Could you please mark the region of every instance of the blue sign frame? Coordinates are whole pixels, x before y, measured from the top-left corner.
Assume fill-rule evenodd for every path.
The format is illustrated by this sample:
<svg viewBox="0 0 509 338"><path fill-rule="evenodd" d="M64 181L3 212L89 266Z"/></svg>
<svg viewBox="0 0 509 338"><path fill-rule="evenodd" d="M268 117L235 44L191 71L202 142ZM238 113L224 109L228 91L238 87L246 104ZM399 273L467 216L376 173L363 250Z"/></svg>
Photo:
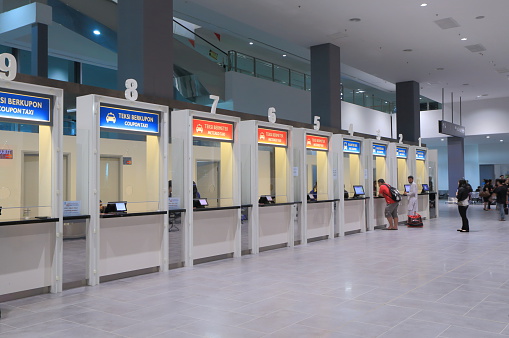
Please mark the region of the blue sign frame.
<svg viewBox="0 0 509 338"><path fill-rule="evenodd" d="M424 150L416 150L416 160L421 160L425 161L426 159L426 151Z"/></svg>
<svg viewBox="0 0 509 338"><path fill-rule="evenodd" d="M387 155L387 145L382 144L378 144L374 143L373 146L373 155L376 156L381 156L386 157Z"/></svg>
<svg viewBox="0 0 509 338"><path fill-rule="evenodd" d="M402 158L407 159L408 157L408 148L401 147L397 147L396 150L396 157L398 158Z"/></svg>
<svg viewBox="0 0 509 338"><path fill-rule="evenodd" d="M42 125L51 125L52 121L51 116L52 118L53 97L51 96L38 93L33 93L14 90L9 90L5 88L0 88L0 119L6 122L15 123L19 122L24 123Z"/></svg>
<svg viewBox="0 0 509 338"><path fill-rule="evenodd" d="M115 130L121 132L149 134L159 134L159 124L161 113L159 112L113 105L105 103L101 103L100 108L100 117L99 124L101 128Z"/></svg>
<svg viewBox="0 0 509 338"><path fill-rule="evenodd" d="M361 143L360 141L350 140L343 140L343 152L346 153L351 153L360 154L361 152Z"/></svg>

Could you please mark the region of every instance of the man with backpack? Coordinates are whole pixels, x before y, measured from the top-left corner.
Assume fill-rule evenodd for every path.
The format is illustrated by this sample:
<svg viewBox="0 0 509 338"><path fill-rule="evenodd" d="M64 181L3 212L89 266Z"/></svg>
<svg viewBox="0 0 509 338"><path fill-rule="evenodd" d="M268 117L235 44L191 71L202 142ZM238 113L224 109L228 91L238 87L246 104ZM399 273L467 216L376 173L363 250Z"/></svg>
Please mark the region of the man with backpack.
<svg viewBox="0 0 509 338"><path fill-rule="evenodd" d="M399 201L401 200L401 196L398 191L394 188L385 183L384 179L378 179L379 191L379 195L385 198L387 205L385 209L385 215L388 221L389 225L388 227L382 230L398 230L398 209Z"/></svg>

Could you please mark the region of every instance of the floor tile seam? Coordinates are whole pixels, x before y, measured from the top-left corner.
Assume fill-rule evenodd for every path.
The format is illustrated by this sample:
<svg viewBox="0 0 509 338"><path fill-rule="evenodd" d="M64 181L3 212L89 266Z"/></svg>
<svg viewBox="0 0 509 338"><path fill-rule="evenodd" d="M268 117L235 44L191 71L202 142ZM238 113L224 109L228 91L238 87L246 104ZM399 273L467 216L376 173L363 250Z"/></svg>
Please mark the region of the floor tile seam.
<svg viewBox="0 0 509 338"><path fill-rule="evenodd" d="M291 325L297 325L295 324L313 329L316 329L326 331L332 333L341 333L341 331L340 330L336 330L324 329L316 326L312 326L308 324L302 324L299 322L296 323ZM339 326L342 327L349 323L353 322L353 320L350 320ZM284 329L284 328L271 333L271 334L275 333ZM354 336L363 337L355 334L353 334L349 333ZM309 319L308 317L307 319ZM303 319L302 321L304 321ZM365 324L364 322L363 324ZM388 326L387 328L389 328Z"/></svg>
<svg viewBox="0 0 509 338"><path fill-rule="evenodd" d="M100 328L91 326L86 324L74 322L70 321L73 323L75 323L81 326L104 332L106 333L118 335L123 337L127 337L128 336L121 335L117 333L113 332L115 331L110 331L104 330ZM130 324L129 326L131 326Z"/></svg>
<svg viewBox="0 0 509 338"><path fill-rule="evenodd" d="M419 314L421 311L425 311L423 310L420 311L412 316L411 318L422 321L427 322L439 324L449 325L453 326L462 327L464 326L461 326L457 324L443 323L427 319L413 318L414 316ZM478 319L478 320L490 322L500 324L507 324L503 322L494 321L482 318L474 317L467 317L458 315L456 316L464 317L468 319ZM494 331L489 331L478 329L473 329L475 330L484 332L495 333ZM465 327L464 328L470 329L469 328Z"/></svg>
<svg viewBox="0 0 509 338"><path fill-rule="evenodd" d="M90 310L89 312L95 311L93 312L98 312L104 315L104 314L114 316L123 319L128 319L132 321L136 321L137 322L132 325L143 322L141 321L136 319L125 317L122 316L122 315L110 313L102 311L97 310L89 309ZM84 313L79 313L81 314L74 314L66 316L61 317L59 318L64 319L81 325L85 325L86 327L86 324L81 323L73 321L67 318L78 315L82 315Z"/></svg>
<svg viewBox="0 0 509 338"><path fill-rule="evenodd" d="M453 326L454 325L446 324L444 325L448 325L447 328L446 328L437 335L436 338L442 337L442 333L443 334Z"/></svg>
<svg viewBox="0 0 509 338"><path fill-rule="evenodd" d="M503 332L507 329L509 328L509 323L508 323L505 328L502 329L499 334L503 334L501 333Z"/></svg>
<svg viewBox="0 0 509 338"><path fill-rule="evenodd" d="M473 309L474 311L474 308L478 306L483 302L489 297L489 295L487 296L480 301L475 305L471 307L469 311L462 316L468 317L468 315ZM471 317L474 318L479 318L477 317Z"/></svg>
<svg viewBox="0 0 509 338"><path fill-rule="evenodd" d="M268 333L264 332L253 329L242 327L241 325L247 324L254 320L256 320L263 317L263 316L245 322L238 325L233 325L215 322L207 319L200 319L200 321L205 322L207 322L215 325L222 326L230 328L246 330L255 333L267 334ZM182 326L179 328L183 328L185 326L189 325L191 324L187 324Z"/></svg>
<svg viewBox="0 0 509 338"><path fill-rule="evenodd" d="M46 336L57 333L57 332L61 332L74 329L76 328L65 328L67 329L63 329L51 332L51 333L44 334L43 336ZM71 321L61 318L58 319L60 319L68 322L73 324L77 324L79 326L82 324L75 323Z"/></svg>
<svg viewBox="0 0 509 338"><path fill-rule="evenodd" d="M159 333L149 336L149 337L153 337L154 336L164 334L173 331L178 332L176 333L180 332L184 334L189 334L193 335L197 337L200 337L207 338L207 336L197 334L193 333L191 333L184 331L176 329L171 329L163 332Z"/></svg>

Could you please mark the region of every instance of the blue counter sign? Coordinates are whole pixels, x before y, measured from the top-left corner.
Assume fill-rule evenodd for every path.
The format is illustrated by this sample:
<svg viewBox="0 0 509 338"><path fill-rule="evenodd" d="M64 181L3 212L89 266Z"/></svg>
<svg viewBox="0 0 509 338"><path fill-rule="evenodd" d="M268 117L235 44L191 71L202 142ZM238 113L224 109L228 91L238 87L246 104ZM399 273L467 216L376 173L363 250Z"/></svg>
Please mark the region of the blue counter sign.
<svg viewBox="0 0 509 338"><path fill-rule="evenodd" d="M348 140L344 140L343 143L343 152L349 153L353 153L360 154L361 152L361 145L360 141Z"/></svg>
<svg viewBox="0 0 509 338"><path fill-rule="evenodd" d="M397 147L396 150L396 157L398 158L402 158L407 159L408 157L408 150L407 148Z"/></svg>
<svg viewBox="0 0 509 338"><path fill-rule="evenodd" d="M51 98L35 94L12 92L0 90L0 118L7 119L12 119L25 121L29 123L42 124L49 124L51 121Z"/></svg>
<svg viewBox="0 0 509 338"><path fill-rule="evenodd" d="M373 155L376 156L381 156L385 157L387 154L387 146L382 144L373 144Z"/></svg>
<svg viewBox="0 0 509 338"><path fill-rule="evenodd" d="M424 150L416 150L416 160L426 160L426 151Z"/></svg>
<svg viewBox="0 0 509 338"><path fill-rule="evenodd" d="M102 128L113 129L121 131L134 132L139 132L149 134L159 134L159 120L160 114L156 112L145 111L132 109L125 107L120 107L109 105L100 105L100 127Z"/></svg>

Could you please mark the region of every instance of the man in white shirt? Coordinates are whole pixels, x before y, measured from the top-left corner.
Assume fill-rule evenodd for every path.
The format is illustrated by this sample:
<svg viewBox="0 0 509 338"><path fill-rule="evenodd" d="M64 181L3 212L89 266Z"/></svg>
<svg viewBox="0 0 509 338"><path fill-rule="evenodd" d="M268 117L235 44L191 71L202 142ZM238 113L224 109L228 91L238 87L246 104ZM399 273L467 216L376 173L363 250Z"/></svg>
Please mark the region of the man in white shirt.
<svg viewBox="0 0 509 338"><path fill-rule="evenodd" d="M418 190L417 185L414 181L414 177L412 176L408 176L408 181L410 185L410 188L408 193L405 191L404 195L408 195L408 216L412 216L417 214L417 202Z"/></svg>

